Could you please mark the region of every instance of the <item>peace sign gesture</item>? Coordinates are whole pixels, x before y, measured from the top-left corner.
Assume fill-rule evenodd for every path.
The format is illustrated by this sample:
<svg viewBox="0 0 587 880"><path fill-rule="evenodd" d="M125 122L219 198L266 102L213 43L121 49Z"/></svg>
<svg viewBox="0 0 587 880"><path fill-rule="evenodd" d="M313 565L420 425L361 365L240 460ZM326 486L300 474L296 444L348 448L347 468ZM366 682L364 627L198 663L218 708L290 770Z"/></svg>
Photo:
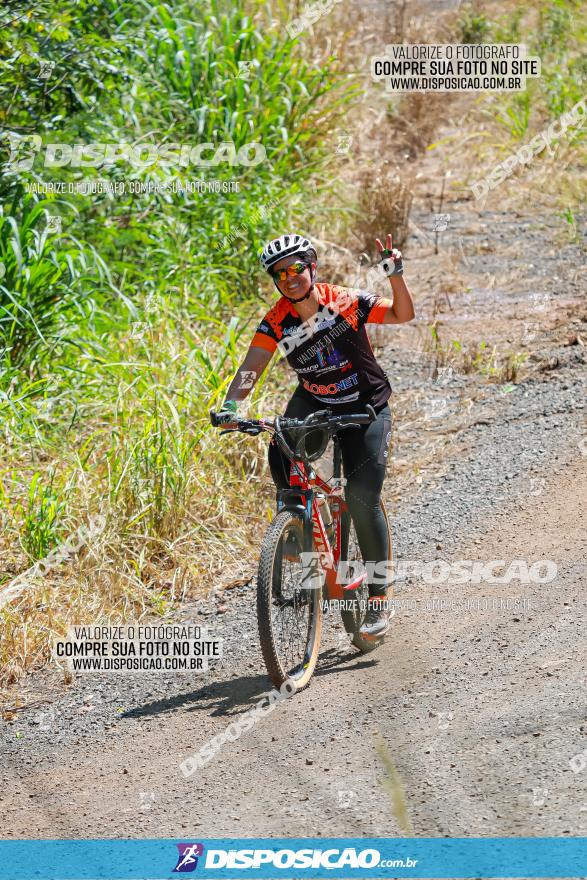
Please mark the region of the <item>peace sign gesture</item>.
<svg viewBox="0 0 587 880"><path fill-rule="evenodd" d="M392 247L392 233L387 233L386 247L382 244L381 240L377 238L376 243L378 249L381 255L380 264L388 277L403 274L403 266L402 255L400 251Z"/></svg>

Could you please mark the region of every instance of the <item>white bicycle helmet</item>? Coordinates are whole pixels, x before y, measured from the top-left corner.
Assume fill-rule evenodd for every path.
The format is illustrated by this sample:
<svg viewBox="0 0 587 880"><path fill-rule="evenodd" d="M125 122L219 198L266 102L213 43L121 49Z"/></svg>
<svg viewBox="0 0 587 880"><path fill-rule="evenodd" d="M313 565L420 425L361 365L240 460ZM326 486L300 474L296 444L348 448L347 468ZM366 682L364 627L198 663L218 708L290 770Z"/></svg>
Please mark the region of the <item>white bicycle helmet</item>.
<svg viewBox="0 0 587 880"><path fill-rule="evenodd" d="M314 262L317 260L317 253L315 248L309 239L301 235L289 233L281 236L268 242L261 251L260 258L264 268L268 273L272 266L285 257L293 255L299 255Z"/></svg>

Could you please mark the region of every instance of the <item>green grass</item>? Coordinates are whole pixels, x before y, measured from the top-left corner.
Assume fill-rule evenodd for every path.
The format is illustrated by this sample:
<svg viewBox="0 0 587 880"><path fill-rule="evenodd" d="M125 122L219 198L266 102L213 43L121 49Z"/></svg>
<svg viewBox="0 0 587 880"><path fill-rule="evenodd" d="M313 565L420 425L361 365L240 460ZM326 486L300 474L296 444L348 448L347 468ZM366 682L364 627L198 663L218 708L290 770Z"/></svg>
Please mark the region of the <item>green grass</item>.
<svg viewBox="0 0 587 880"><path fill-rule="evenodd" d="M90 245L85 247L70 234L56 238L46 229L51 203L45 200L36 202L32 197L24 196L22 188L18 186L11 201L0 207L0 259L3 269L0 281L0 361L6 368L34 363L42 350L44 357L51 357L68 344L74 344L69 331L80 323L87 313L86 302L99 284L103 266Z"/></svg>
<svg viewBox="0 0 587 880"><path fill-rule="evenodd" d="M497 117L502 127L514 141L526 140L530 131L537 129L538 125L557 119L583 98L587 92L587 61L584 50L587 33L587 10L582 0L546 0L537 4L522 3L506 14L491 20L475 6L465 7L459 23L463 42L520 42L527 45L529 56L538 55L541 60L541 77L527 79L527 89L520 93L495 95L488 98L492 113L497 109ZM584 140L584 131L577 134L577 139Z"/></svg>
<svg viewBox="0 0 587 880"><path fill-rule="evenodd" d="M520 375L521 370L528 357L525 353L500 351L497 346L490 347L484 340L470 344L464 344L461 340L454 338L449 341L442 340L440 323L436 321L427 326L428 334L424 342L424 353L431 358L434 378L440 369L450 366L456 373L467 374L476 373L491 382L500 383L516 382Z"/></svg>
<svg viewBox="0 0 587 880"><path fill-rule="evenodd" d="M31 481L28 497L28 504L23 516L23 525L21 533L22 544L31 561L40 560L47 556L50 550L56 546L62 533L61 515L65 506L65 499L61 497L54 487L54 474L50 474L50 481L48 485L42 485L42 475L36 471Z"/></svg>
<svg viewBox="0 0 587 880"><path fill-rule="evenodd" d="M486 93L478 98L476 114L478 127L475 174L479 177L490 171L520 147L532 143L544 144L528 165L517 167L514 177L506 186L497 188L494 198L503 210L505 197L509 206L526 205L536 191L543 193L543 203L559 210L569 208L576 213L582 209L587 193L583 168L587 159L587 126L579 124L565 120L563 131L554 124L587 96L587 62L584 49L587 38L587 6L579 0L532 0L518 4L500 16L495 9L492 17L476 2L461 8L460 35L473 37L472 26L475 21L477 40L484 42L512 42L526 45L529 56L539 56L541 63L541 76L527 78L525 90L521 92Z"/></svg>
<svg viewBox="0 0 587 880"><path fill-rule="evenodd" d="M266 8L260 3L174 0L152 6L143 0L50 3L43 0L24 9L15 26L12 13L0 13L0 122L7 133L38 133L44 143L231 144L263 143L267 159L255 167L165 168L161 162L141 170L119 161L106 168L43 168L38 159L31 170L13 170L0 178L0 481L1 516L0 583L7 583L99 514L106 516L106 529L0 611L0 685L47 660L50 635L75 622L162 613L185 594L200 594L243 563L268 509L258 487L266 471L266 445L261 437L220 440L209 424L209 409L219 406L265 304L257 251L263 241L290 225L303 231L323 213L334 161L329 135L352 96L334 58L318 52L311 61L280 25L267 27ZM209 179L239 181L238 193L26 196L26 183L52 181L67 183L100 177L113 182ZM287 381L269 395L266 375L254 391L252 407L277 412L287 391ZM54 61L56 71L46 83L38 78L40 63ZM47 216L60 216L62 232L49 234ZM239 62L248 65L250 77L239 77ZM241 233L218 248L235 228Z"/></svg>

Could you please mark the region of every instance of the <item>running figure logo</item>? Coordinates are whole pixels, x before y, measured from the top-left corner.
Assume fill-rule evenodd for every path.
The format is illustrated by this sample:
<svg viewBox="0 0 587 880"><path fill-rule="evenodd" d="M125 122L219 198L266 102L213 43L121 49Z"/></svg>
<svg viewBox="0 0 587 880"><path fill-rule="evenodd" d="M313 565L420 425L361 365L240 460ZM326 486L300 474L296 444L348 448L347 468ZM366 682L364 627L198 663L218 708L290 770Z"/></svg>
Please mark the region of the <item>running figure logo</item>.
<svg viewBox="0 0 587 880"><path fill-rule="evenodd" d="M179 852L178 860L173 872L176 873L187 873L192 872L196 869L198 862L198 857L203 855L204 847L202 843L183 843L177 845Z"/></svg>

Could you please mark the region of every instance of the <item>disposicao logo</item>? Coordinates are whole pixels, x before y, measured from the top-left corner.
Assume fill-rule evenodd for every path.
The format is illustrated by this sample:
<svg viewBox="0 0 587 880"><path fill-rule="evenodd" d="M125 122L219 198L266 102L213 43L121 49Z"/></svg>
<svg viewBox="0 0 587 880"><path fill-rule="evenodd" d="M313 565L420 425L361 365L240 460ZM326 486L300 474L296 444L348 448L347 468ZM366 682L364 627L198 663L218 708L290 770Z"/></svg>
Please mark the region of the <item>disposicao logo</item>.
<svg viewBox="0 0 587 880"><path fill-rule="evenodd" d="M155 166L178 166L186 169L189 165L213 167L223 163L233 165L255 166L266 159L265 146L259 142L250 142L237 147L232 141L194 144L141 142L133 144L125 142L117 143L85 143L69 144L60 142L43 145L40 135L18 135L11 132L2 134L0 140L7 140L11 151L5 166L6 172L31 171L39 154L44 168L58 168L68 166L73 168L88 167L97 168L108 167L118 162L126 162L142 170ZM204 156L205 152L213 155Z"/></svg>
<svg viewBox="0 0 587 880"><path fill-rule="evenodd" d="M336 848L320 849L311 848L298 850L281 848L276 850L262 849L207 849L204 869L220 869L231 870L256 869L266 865L274 869L321 869L334 870L343 868L366 869L380 866L381 859L379 851L374 849L357 849L351 846L342 850Z"/></svg>
<svg viewBox="0 0 587 880"><path fill-rule="evenodd" d="M192 872L196 869L198 862L198 857L203 855L204 847L202 843L182 843L177 845L179 852L177 863L173 871L175 873L188 873Z"/></svg>

